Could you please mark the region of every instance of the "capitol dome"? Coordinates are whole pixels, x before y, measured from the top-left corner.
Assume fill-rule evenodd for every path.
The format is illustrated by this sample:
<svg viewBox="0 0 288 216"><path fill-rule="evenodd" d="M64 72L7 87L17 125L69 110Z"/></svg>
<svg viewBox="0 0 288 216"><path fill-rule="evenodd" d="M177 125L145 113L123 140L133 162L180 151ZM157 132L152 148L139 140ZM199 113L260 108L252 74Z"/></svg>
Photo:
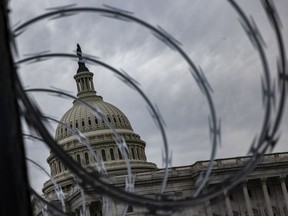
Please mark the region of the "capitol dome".
<svg viewBox="0 0 288 216"><path fill-rule="evenodd" d="M74 101L73 107L68 110L64 115L61 120L62 123L68 126L73 129L78 130L83 133L91 131L98 131L102 130L109 129L109 126L102 120L96 117L94 113L91 108L82 103L78 101ZM94 107L101 111L101 112L107 119L109 123L113 128L118 129L122 129L133 130L129 121L125 114L115 106L109 103L105 102L101 96L92 95L83 100ZM55 136L57 141L61 140L72 135L71 131L69 131L62 125L58 125Z"/></svg>
<svg viewBox="0 0 288 216"><path fill-rule="evenodd" d="M127 174L127 165L123 156L115 141L115 136L110 126L112 126L114 131L125 140L127 146L126 150L131 168L133 173L149 171L157 169L155 164L147 161L145 151L146 143L141 139L139 135L134 132L130 123L126 115L119 109L113 105L104 101L102 97L96 94L93 82L93 73L86 67L82 57L80 46L78 46L77 53L79 59L78 63L79 67L74 77L78 92L76 97L96 108L106 120L106 122L92 111L92 109L78 100L74 100L73 105L63 116L56 130L55 137L56 142L65 150L68 155L76 161L83 167L92 172L97 171L97 162L85 144L81 143L73 133L71 129L78 130L86 137L94 152L103 162L108 175L123 175ZM71 186L74 185L74 177L64 164L52 153L51 153L47 160L50 167L52 177L64 188L68 191ZM44 185L43 192L49 196L54 194L52 180L48 180Z"/></svg>

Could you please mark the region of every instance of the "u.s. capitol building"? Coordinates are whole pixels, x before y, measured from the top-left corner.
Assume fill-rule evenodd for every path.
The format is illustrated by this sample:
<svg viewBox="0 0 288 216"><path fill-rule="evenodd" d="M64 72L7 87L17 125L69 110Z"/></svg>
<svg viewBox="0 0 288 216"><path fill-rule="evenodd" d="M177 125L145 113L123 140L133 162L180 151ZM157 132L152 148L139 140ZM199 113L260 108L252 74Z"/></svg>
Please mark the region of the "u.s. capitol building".
<svg viewBox="0 0 288 216"><path fill-rule="evenodd" d="M214 216L226 215L231 216L245 215L252 216L261 216L288 215L287 172L288 174L288 153L276 153L265 155L262 163L258 165L256 169L246 177L245 181L232 191L219 197L178 213L178 215L197 216L203 215ZM95 117L90 108L75 100L72 107L65 113L61 120L63 124L59 124L56 131L55 139L60 146L66 151L68 155L88 170L97 172L96 163L91 153L64 125L79 131L86 136L95 153L103 160L109 181L116 187L125 189L125 179L127 175L127 167L124 159L115 142L112 130L107 125L104 121ZM159 193L163 179L164 170L158 168L154 163L146 161L145 149L146 145L138 134L134 132L129 120L123 112L111 104L104 101L102 97L96 94L93 83L93 73L89 71L83 62L79 60L79 67L74 77L78 92L77 97L98 108L103 113L119 135L123 136L127 144L128 150L128 155L135 180L135 186L134 193L145 196L153 196ZM47 160L50 167L51 175L64 192L66 210L73 215L80 215L82 211L82 204L83 196L74 176L52 152ZM171 168L169 175L167 187L165 194L176 199L182 199L191 196L196 187L196 182L202 170L208 166L209 161L199 161L191 165ZM214 167L208 182L208 187L213 187L240 170L249 157L235 157L215 160ZM85 211L82 215L93 216L104 216L103 208L104 197L92 189L85 189L84 193L85 199ZM50 179L43 184L43 197L56 205L61 206L56 194L53 183ZM111 199L109 209L109 215L121 215L126 204ZM129 205L127 209L127 215L147 215L147 209ZM43 211L34 199L34 215L43 215ZM82 53L78 49L79 58Z"/></svg>

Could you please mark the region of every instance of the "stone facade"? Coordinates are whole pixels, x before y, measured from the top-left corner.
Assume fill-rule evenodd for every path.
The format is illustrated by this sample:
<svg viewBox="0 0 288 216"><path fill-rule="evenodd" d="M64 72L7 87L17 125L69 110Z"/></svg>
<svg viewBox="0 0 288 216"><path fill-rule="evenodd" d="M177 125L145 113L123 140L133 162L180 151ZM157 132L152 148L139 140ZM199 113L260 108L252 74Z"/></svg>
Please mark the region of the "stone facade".
<svg viewBox="0 0 288 216"><path fill-rule="evenodd" d="M259 215L273 215L288 215L287 207L288 205L287 180L286 174L288 173L288 153L275 153L265 155L263 162L257 166L255 170L246 177L245 181L226 195L219 196L218 198L183 211L178 215L212 216L221 215L235 216L233 215L246 215L250 216ZM207 166L209 161L198 161L191 166L173 167L170 171L167 190L165 194L172 196L176 199L181 199L186 197L190 197L194 190L196 181L201 171ZM135 174L135 193L141 195L152 197L160 191L164 170L162 169L157 169L147 172L142 172ZM228 177L234 174L240 170L249 157L235 157L237 158L220 159L216 160L214 169L209 180L209 187L214 187ZM68 209L78 215L82 206L80 188L74 183L67 191L64 187L66 205ZM90 214L95 216L102 215L103 196L92 190L85 190L85 201ZM120 215L124 207L122 203L111 201L109 215ZM111 183L118 187L125 189L125 179L126 175L116 175L111 178ZM126 215L145 215L148 210L132 206L134 207L129 207L130 212ZM46 198L57 203L58 201L54 192L49 195L45 194ZM38 210L39 215L43 214Z"/></svg>

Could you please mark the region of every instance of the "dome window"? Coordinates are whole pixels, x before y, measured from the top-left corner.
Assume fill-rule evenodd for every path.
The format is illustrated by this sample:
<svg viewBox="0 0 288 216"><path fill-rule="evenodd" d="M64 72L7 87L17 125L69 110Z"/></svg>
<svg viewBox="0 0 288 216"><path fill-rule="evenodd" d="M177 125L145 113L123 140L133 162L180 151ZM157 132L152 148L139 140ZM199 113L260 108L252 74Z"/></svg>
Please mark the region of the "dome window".
<svg viewBox="0 0 288 216"><path fill-rule="evenodd" d="M106 154L104 148L101 152L103 161L106 161Z"/></svg>
<svg viewBox="0 0 288 216"><path fill-rule="evenodd" d="M87 151L84 155L85 159L85 163L86 165L89 164L89 157Z"/></svg>
<svg viewBox="0 0 288 216"><path fill-rule="evenodd" d="M123 158L121 153L119 149L118 150L119 159L122 160Z"/></svg>
<svg viewBox="0 0 288 216"><path fill-rule="evenodd" d="M97 152L98 151L94 150L95 155L97 156ZM96 161L94 162L98 162L96 158L93 157L93 159Z"/></svg>
<svg viewBox="0 0 288 216"><path fill-rule="evenodd" d="M55 160L54 165L54 171L56 175L58 172L56 162Z"/></svg>
<svg viewBox="0 0 288 216"><path fill-rule="evenodd" d="M91 126L91 119L89 117L88 121L88 125Z"/></svg>
<svg viewBox="0 0 288 216"><path fill-rule="evenodd" d="M121 119L122 118L118 117L120 123L122 123Z"/></svg>
<svg viewBox="0 0 288 216"><path fill-rule="evenodd" d="M83 86L83 90L86 90L86 86L85 83L84 78L81 78L81 81Z"/></svg>
<svg viewBox="0 0 288 216"><path fill-rule="evenodd" d="M58 161L59 173L61 173L61 163L62 162Z"/></svg>
<svg viewBox="0 0 288 216"><path fill-rule="evenodd" d="M127 209L127 213L131 213L134 212L133 206L129 205Z"/></svg>
<svg viewBox="0 0 288 216"><path fill-rule="evenodd" d="M132 159L135 159L135 155L134 148L131 148L132 155Z"/></svg>
<svg viewBox="0 0 288 216"><path fill-rule="evenodd" d="M115 160L114 151L111 147L110 152L111 160Z"/></svg>
<svg viewBox="0 0 288 216"><path fill-rule="evenodd" d="M76 120L75 127L78 128L78 120Z"/></svg>
<svg viewBox="0 0 288 216"><path fill-rule="evenodd" d="M82 119L82 127L86 126L85 125L84 119Z"/></svg>
<svg viewBox="0 0 288 216"><path fill-rule="evenodd" d="M139 149L137 148L136 147L136 152L139 160L141 158L140 155Z"/></svg>
<svg viewBox="0 0 288 216"><path fill-rule="evenodd" d="M78 163L81 164L81 159L79 154L77 154L76 157Z"/></svg>
<svg viewBox="0 0 288 216"><path fill-rule="evenodd" d="M115 117L113 117L114 122L116 123L117 122Z"/></svg>
<svg viewBox="0 0 288 216"><path fill-rule="evenodd" d="M98 125L98 120L96 116L95 119L95 124Z"/></svg>
<svg viewBox="0 0 288 216"><path fill-rule="evenodd" d="M89 90L90 88L90 87L87 77L85 77L84 81L85 79L86 89Z"/></svg>
<svg viewBox="0 0 288 216"><path fill-rule="evenodd" d="M111 124L111 121L110 117L108 117L108 120Z"/></svg>

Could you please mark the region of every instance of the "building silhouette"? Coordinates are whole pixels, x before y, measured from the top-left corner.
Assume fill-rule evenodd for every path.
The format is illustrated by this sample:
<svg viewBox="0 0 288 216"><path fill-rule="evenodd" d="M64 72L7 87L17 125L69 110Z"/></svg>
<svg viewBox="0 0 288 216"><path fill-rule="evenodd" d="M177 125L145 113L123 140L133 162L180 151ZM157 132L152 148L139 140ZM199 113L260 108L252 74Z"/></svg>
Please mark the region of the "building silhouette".
<svg viewBox="0 0 288 216"><path fill-rule="evenodd" d="M276 153L265 155L261 164L237 187L231 191L195 207L178 212L176 215L199 216L205 215L212 216L223 215L234 216L238 215L261 216L288 215L288 196L287 191L288 153ZM60 146L66 151L68 155L88 170L92 172L97 172L96 160L87 147L78 140L66 126L79 131L86 136L96 156L103 160L109 181L116 187L125 190L125 182L127 175L127 167L123 155L116 145L112 130L108 127L107 123L98 117L85 105L75 100L72 107L64 114L56 130L55 139ZM135 181L135 193L143 196L154 197L159 193L165 170L159 168L153 163L147 161L145 153L145 143L138 134L134 132L129 120L121 110L111 104L104 101L95 91L93 81L93 73L86 67L82 57L81 49L78 44L77 53L79 57L77 73L74 77L78 91L77 97L92 105L101 111L109 123L114 127L116 132L124 138L127 144L127 152ZM50 167L51 175L64 192L66 210L73 215L77 215L98 216L104 215L103 206L106 198L93 189L86 188L84 192L86 206L84 213L82 205L83 196L74 175L65 166L52 152L47 160ZM199 176L208 166L209 161L199 161L191 165L171 168L165 195L174 199L184 199L191 196L195 190ZM235 174L242 168L249 157L236 157L215 160L214 168L208 182L208 188L215 187L225 179ZM61 207L51 178L43 186L43 195L48 201ZM110 200L109 211L108 215L121 215L126 204L114 200ZM148 209L129 205L127 209L127 215L147 215ZM33 201L34 215L43 215L40 205Z"/></svg>

